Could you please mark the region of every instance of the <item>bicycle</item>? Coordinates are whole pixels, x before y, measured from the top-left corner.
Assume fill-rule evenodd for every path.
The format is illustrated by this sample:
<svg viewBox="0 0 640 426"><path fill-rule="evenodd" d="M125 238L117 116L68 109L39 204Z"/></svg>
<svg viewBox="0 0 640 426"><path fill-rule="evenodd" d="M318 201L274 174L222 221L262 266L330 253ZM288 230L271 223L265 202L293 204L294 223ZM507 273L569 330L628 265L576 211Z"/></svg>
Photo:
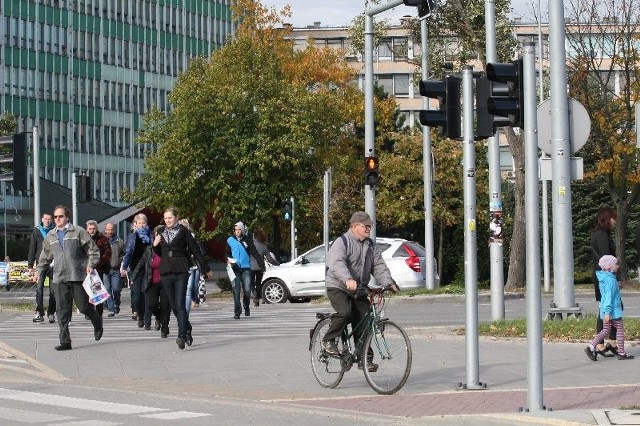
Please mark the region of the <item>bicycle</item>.
<svg viewBox="0 0 640 426"><path fill-rule="evenodd" d="M394 286L387 286L382 288L370 289L369 297L370 307L365 317L355 326L355 330L364 329L356 343L352 346L353 329L350 333L346 326L337 343L341 353L337 355L328 354L323 348L322 339L328 330L333 313L316 313L317 323L310 333L311 368L316 379L321 386L334 389L341 381L345 372L350 370L355 363L363 370L366 381L373 390L380 394L391 395L401 389L409 377L412 361L412 351L409 337L402 328L383 316L387 300L384 295L386 291L391 290Z"/></svg>

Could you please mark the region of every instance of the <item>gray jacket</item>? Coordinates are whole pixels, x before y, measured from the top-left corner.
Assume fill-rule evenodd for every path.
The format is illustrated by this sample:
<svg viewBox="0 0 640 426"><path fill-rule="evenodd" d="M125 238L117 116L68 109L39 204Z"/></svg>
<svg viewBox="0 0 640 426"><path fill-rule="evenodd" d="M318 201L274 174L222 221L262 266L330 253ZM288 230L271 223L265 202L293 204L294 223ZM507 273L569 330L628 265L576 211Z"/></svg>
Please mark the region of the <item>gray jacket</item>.
<svg viewBox="0 0 640 426"><path fill-rule="evenodd" d="M387 285L393 282L390 272L377 247L373 244L371 268L370 274L363 274L363 270L365 261L365 257L372 242L369 238L361 241L356 238L350 229L344 235L348 241L345 247L344 241L341 237L336 239L331 246L328 252L326 262L326 273L325 284L327 288L337 288L347 291L346 284L346 280L353 279L360 284L362 280L362 276L373 275L380 285Z"/></svg>
<svg viewBox="0 0 640 426"><path fill-rule="evenodd" d="M267 245L257 240L254 240L254 244L259 255L263 258L265 262L267 262L272 265L276 265L276 266L280 264L271 254ZM251 260L251 271L257 271L261 270L256 260L252 255Z"/></svg>
<svg viewBox="0 0 640 426"><path fill-rule="evenodd" d="M64 236L64 248L59 242L56 229L51 230L46 236L43 242L42 250L37 265L39 274L46 270L53 261L53 281L56 283L77 281L82 282L87 275L86 270L87 266L95 267L100 259L99 249L89 234L81 227L69 224Z"/></svg>
<svg viewBox="0 0 640 426"><path fill-rule="evenodd" d="M120 238L116 236L112 243L110 239L111 250L112 250L110 265L111 269L120 269L121 265L125 252L125 242Z"/></svg>

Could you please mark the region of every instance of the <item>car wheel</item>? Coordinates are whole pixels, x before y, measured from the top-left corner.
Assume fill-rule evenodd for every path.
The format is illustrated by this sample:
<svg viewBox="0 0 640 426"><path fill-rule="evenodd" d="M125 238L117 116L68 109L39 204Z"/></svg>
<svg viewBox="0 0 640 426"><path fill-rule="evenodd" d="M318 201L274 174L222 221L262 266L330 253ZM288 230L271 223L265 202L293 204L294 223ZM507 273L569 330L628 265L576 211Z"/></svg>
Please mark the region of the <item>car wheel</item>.
<svg viewBox="0 0 640 426"><path fill-rule="evenodd" d="M273 303L285 303L288 298L288 291L285 284L281 280L275 279L263 284L263 290L262 290L264 299L270 304Z"/></svg>

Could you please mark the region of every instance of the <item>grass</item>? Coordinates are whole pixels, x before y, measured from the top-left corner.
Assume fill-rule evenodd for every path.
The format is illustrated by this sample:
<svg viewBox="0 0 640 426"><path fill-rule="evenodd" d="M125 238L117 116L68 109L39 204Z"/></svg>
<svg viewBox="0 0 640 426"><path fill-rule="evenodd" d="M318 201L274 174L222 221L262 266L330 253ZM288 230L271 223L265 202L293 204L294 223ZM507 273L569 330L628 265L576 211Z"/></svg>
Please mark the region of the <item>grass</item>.
<svg viewBox="0 0 640 426"><path fill-rule="evenodd" d="M550 320L543 321L542 326L542 333L543 339L548 340L573 342L574 341L587 341L593 339L595 332L596 316L593 314L588 314L578 318L570 318L564 321ZM518 318L520 319L498 321L487 323L481 323L479 326L479 335L509 338L526 338L526 318ZM625 336L625 340L630 341L640 341L640 320L633 318L624 319ZM464 334L464 328L459 328L454 331L458 334Z"/></svg>

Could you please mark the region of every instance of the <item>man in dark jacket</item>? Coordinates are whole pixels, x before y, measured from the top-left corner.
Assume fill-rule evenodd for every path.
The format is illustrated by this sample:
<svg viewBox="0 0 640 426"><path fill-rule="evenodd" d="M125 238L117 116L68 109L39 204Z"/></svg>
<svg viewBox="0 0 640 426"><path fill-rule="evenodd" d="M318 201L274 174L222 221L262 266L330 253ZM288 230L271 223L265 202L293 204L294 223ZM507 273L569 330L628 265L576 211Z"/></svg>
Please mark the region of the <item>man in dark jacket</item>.
<svg viewBox="0 0 640 426"><path fill-rule="evenodd" d="M111 245L108 238L99 232L97 222L94 220L89 220L86 224L86 230L89 234L98 248L100 253L100 259L95 268L102 281L104 282L104 275L109 272L112 253ZM104 303L96 305L96 311L102 316L104 308Z"/></svg>
<svg viewBox="0 0 640 426"><path fill-rule="evenodd" d="M28 255L28 266L32 275L36 277L36 312L32 322L44 322L43 294L44 290L44 282L47 277L49 278L49 300L47 310L47 316L50 323L55 323L55 318L56 304L52 270L50 267L41 274L37 274L34 268L42 250L43 241L47 233L54 228L52 215L49 213L43 213L41 223L33 229Z"/></svg>

